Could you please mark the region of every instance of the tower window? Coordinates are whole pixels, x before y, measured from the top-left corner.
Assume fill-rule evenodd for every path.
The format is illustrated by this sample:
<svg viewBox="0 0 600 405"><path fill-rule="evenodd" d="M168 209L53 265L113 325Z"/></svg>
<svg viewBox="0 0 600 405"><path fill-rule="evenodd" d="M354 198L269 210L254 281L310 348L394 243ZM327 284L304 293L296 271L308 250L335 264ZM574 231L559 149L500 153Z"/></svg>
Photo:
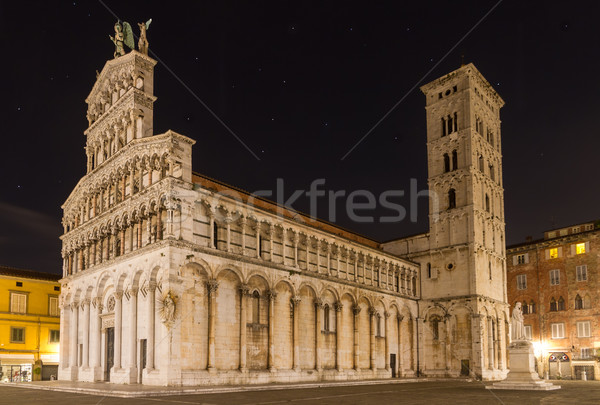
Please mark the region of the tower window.
<svg viewBox="0 0 600 405"><path fill-rule="evenodd" d="M451 209L456 208L456 193L454 189L453 188L448 191L448 209Z"/></svg>
<svg viewBox="0 0 600 405"><path fill-rule="evenodd" d="M427 263L427 276L429 279L432 278L432 272L431 263Z"/></svg>
<svg viewBox="0 0 600 405"><path fill-rule="evenodd" d="M327 303L324 307L323 315L324 317L324 323L323 330L326 331L330 331L330 308L328 304Z"/></svg>
<svg viewBox="0 0 600 405"><path fill-rule="evenodd" d="M494 166L490 164L489 166L489 170L490 176L493 181L495 181L495 173Z"/></svg>
<svg viewBox="0 0 600 405"><path fill-rule="evenodd" d="M485 198L485 208L487 212L490 212L490 200L488 195L486 193Z"/></svg>
<svg viewBox="0 0 600 405"><path fill-rule="evenodd" d="M439 340L439 319L436 317L431 320L431 329L433 340Z"/></svg>
<svg viewBox="0 0 600 405"><path fill-rule="evenodd" d="M444 172L446 173L450 171L450 159L448 154L446 152L443 156L444 160Z"/></svg>
<svg viewBox="0 0 600 405"><path fill-rule="evenodd" d="M252 297L252 323L257 324L261 323L260 322L260 295L258 291L254 291Z"/></svg>
<svg viewBox="0 0 600 405"><path fill-rule="evenodd" d="M447 135L447 128L446 119L442 117L441 120L442 133L441 136L443 137Z"/></svg>
<svg viewBox="0 0 600 405"><path fill-rule="evenodd" d="M457 150L454 150L452 153L452 170L457 170L458 166L458 163Z"/></svg>
<svg viewBox="0 0 600 405"><path fill-rule="evenodd" d="M559 269L553 269L555 270L551 270L549 274L550 278L550 285L559 285L560 283L560 273Z"/></svg>
<svg viewBox="0 0 600 405"><path fill-rule="evenodd" d="M576 266L576 280L579 281L586 281L587 279L587 265L579 265L581 266Z"/></svg>
<svg viewBox="0 0 600 405"><path fill-rule="evenodd" d="M530 302L529 309L529 313L534 314L536 313L536 309L535 302L533 300Z"/></svg>
<svg viewBox="0 0 600 405"><path fill-rule="evenodd" d="M522 305L522 312L525 316L525 314L529 314L529 308L526 302L523 302Z"/></svg>
<svg viewBox="0 0 600 405"><path fill-rule="evenodd" d="M457 116L457 112L454 113L453 126L453 132L457 132L458 131Z"/></svg>
<svg viewBox="0 0 600 405"><path fill-rule="evenodd" d="M483 173L484 171L484 160L482 155L479 155L478 162L479 160L479 171Z"/></svg>
<svg viewBox="0 0 600 405"><path fill-rule="evenodd" d="M213 222L213 247L216 248L218 247L218 234L219 229L218 225L215 220L215 222Z"/></svg>

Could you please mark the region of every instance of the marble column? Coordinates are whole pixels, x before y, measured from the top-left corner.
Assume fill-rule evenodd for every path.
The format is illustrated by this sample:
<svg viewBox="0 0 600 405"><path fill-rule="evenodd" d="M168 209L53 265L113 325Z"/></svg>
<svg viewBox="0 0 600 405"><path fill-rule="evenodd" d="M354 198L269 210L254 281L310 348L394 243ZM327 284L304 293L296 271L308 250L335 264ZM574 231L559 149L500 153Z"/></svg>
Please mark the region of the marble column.
<svg viewBox="0 0 600 405"><path fill-rule="evenodd" d="M494 350L493 327L493 321L492 317L488 317L487 321L488 333L488 367L491 371L494 367Z"/></svg>
<svg viewBox="0 0 600 405"><path fill-rule="evenodd" d="M133 369L137 369L137 303L138 289L133 289L129 291L130 318L129 322L130 326L129 349L130 353L129 362L129 366Z"/></svg>
<svg viewBox="0 0 600 405"><path fill-rule="evenodd" d="M216 320L216 295L218 287L218 282L215 280L209 280L207 283L207 287L209 299L209 308L208 331L208 362L207 369L212 372L212 371L216 371L215 364L215 342Z"/></svg>
<svg viewBox="0 0 600 405"><path fill-rule="evenodd" d="M298 295L292 298L292 300L294 309L293 314L294 318L293 319L293 369L296 371L300 371L300 361L299 338L299 327L300 305L301 299Z"/></svg>
<svg viewBox="0 0 600 405"><path fill-rule="evenodd" d="M353 306L354 322L354 352L353 361L355 370L360 370L359 362L360 358L359 336L359 315L361 311L361 307L358 305Z"/></svg>
<svg viewBox="0 0 600 405"><path fill-rule="evenodd" d="M148 286L147 301L148 324L147 335L147 356L146 367L148 371L153 370L155 366L155 300L156 282L151 281Z"/></svg>
<svg viewBox="0 0 600 405"><path fill-rule="evenodd" d="M89 368L89 340L90 318L90 299L84 299L81 304L83 313L83 341L82 368Z"/></svg>
<svg viewBox="0 0 600 405"><path fill-rule="evenodd" d="M376 371L376 340L375 336L376 328L377 312L374 308L370 308L369 312L371 328L370 333L370 366L371 370Z"/></svg>
<svg viewBox="0 0 600 405"><path fill-rule="evenodd" d="M444 320L446 328L445 329L446 338L445 345L445 366L448 373L451 369L452 350L451 331L451 315L446 315Z"/></svg>
<svg viewBox="0 0 600 405"><path fill-rule="evenodd" d="M247 284L242 284L239 289L240 293L240 355L239 353L240 361L239 367L242 372L247 371L247 297L249 293L250 289Z"/></svg>
<svg viewBox="0 0 600 405"><path fill-rule="evenodd" d="M78 331L79 309L79 303L75 301L71 305L71 312L70 327L71 325L70 335L69 339L71 343L69 353L69 367L77 367L78 365L77 357L78 347Z"/></svg>
<svg viewBox="0 0 600 405"><path fill-rule="evenodd" d="M246 255L246 229L247 221L245 217L240 218L241 236L241 255L244 256Z"/></svg>
<svg viewBox="0 0 600 405"><path fill-rule="evenodd" d="M95 300L95 311L96 313L94 319L95 326L93 332L93 337L91 346L93 355L93 362L92 366L100 368L102 364L101 363L101 344L102 322L101 314L103 309L102 297L96 297Z"/></svg>
<svg viewBox="0 0 600 405"><path fill-rule="evenodd" d="M342 335L342 327L343 323L342 314L343 304L340 302L335 302L334 307L336 314L336 367L337 371L342 371L342 342L343 344Z"/></svg>
<svg viewBox="0 0 600 405"><path fill-rule="evenodd" d="M315 335L316 339L315 362L315 366L317 371L322 371L322 339L321 326L323 323L323 302L319 299L315 299Z"/></svg>
<svg viewBox="0 0 600 405"><path fill-rule="evenodd" d="M389 333L388 320L390 316L389 312L385 311L384 314L384 325L385 347L385 368L388 372L389 371L391 370L390 359L390 344Z"/></svg>
<svg viewBox="0 0 600 405"><path fill-rule="evenodd" d="M267 294L269 305L268 341L268 369L272 372L276 370L275 357L275 340L274 336L275 322L275 300L277 295L274 290L270 290Z"/></svg>
<svg viewBox="0 0 600 405"><path fill-rule="evenodd" d="M397 376L402 378L403 374L403 362L402 339L402 324L403 316L398 313L397 320L397 363L398 371Z"/></svg>
<svg viewBox="0 0 600 405"><path fill-rule="evenodd" d="M121 359L122 337L122 299L123 293L120 291L114 293L115 303L114 313L115 319L114 334L115 332L114 341L114 369L116 370L121 368Z"/></svg>

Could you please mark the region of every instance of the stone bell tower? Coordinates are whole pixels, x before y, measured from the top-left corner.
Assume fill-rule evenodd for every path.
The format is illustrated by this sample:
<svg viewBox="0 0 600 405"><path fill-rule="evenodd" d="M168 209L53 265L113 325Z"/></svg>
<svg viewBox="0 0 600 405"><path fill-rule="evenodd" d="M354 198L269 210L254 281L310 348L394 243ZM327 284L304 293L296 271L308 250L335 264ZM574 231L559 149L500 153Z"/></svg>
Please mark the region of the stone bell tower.
<svg viewBox="0 0 600 405"><path fill-rule="evenodd" d="M500 109L505 103L473 64L468 64L421 87L426 99L429 204L430 232L384 244L384 249L415 261L421 264L422 296L420 337L424 347L421 372L426 375L451 376L462 374L488 379L500 378L506 375L506 345L507 321L504 204L503 195L500 124Z"/></svg>
<svg viewBox="0 0 600 405"><path fill-rule="evenodd" d="M146 55L135 51L131 52L107 62L104 68L97 78L95 85L86 100L88 107L87 117L89 125L88 129L84 132L87 137L86 148L88 173L102 164L132 140L153 136L153 104L156 98L153 94L153 71L156 61Z"/></svg>

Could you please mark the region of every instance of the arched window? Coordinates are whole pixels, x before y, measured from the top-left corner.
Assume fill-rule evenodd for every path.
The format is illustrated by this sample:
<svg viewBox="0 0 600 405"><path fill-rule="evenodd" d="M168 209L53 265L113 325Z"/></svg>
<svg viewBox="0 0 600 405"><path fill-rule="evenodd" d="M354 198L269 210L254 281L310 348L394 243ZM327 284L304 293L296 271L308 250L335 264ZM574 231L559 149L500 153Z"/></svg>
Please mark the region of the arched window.
<svg viewBox="0 0 600 405"><path fill-rule="evenodd" d="M324 331L330 331L330 308L328 304L325 304L323 311L323 315L324 319L323 318L324 323L323 328Z"/></svg>
<svg viewBox="0 0 600 405"><path fill-rule="evenodd" d="M485 210L488 212L490 212L490 200L488 194L486 194L485 197Z"/></svg>
<svg viewBox="0 0 600 405"><path fill-rule="evenodd" d="M439 340L439 318L435 317L434 316L431 320L431 331L433 340Z"/></svg>
<svg viewBox="0 0 600 405"><path fill-rule="evenodd" d="M529 313L534 314L536 313L536 306L534 301L533 300L530 302L529 309Z"/></svg>
<svg viewBox="0 0 600 405"><path fill-rule="evenodd" d="M396 292L400 292L400 277L398 273L395 273L395 290Z"/></svg>
<svg viewBox="0 0 600 405"><path fill-rule="evenodd" d="M451 209L456 208L456 193L454 189L452 187L448 192L448 209Z"/></svg>
<svg viewBox="0 0 600 405"><path fill-rule="evenodd" d="M479 155L478 161L479 167L479 171L483 173L484 171L484 160L482 155Z"/></svg>
<svg viewBox="0 0 600 405"><path fill-rule="evenodd" d="M458 131L458 126L457 122L458 122L457 116L457 112L454 112L453 127L453 132L454 132Z"/></svg>
<svg viewBox="0 0 600 405"><path fill-rule="evenodd" d="M260 296L259 292L255 290L252 295L252 323L257 324L261 323L260 322Z"/></svg>
<svg viewBox="0 0 600 405"><path fill-rule="evenodd" d="M557 311L557 305L556 300L552 296L550 303L550 311L553 312Z"/></svg>
<svg viewBox="0 0 600 405"><path fill-rule="evenodd" d="M450 171L450 159L448 154L446 152L443 156L444 162L444 173L446 173Z"/></svg>
<svg viewBox="0 0 600 405"><path fill-rule="evenodd" d="M522 304L522 313L524 314L528 314L529 312L529 307L525 301Z"/></svg>
<svg viewBox="0 0 600 405"><path fill-rule="evenodd" d="M489 264L489 280L492 280L492 270L491 261L487 264Z"/></svg>
<svg viewBox="0 0 600 405"><path fill-rule="evenodd" d="M452 153L452 170L457 170L458 168L458 163L457 150L454 150Z"/></svg>
<svg viewBox="0 0 600 405"><path fill-rule="evenodd" d="M583 300L579 294L577 294L575 298L575 304L574 308L577 310L583 309Z"/></svg>
<svg viewBox="0 0 600 405"><path fill-rule="evenodd" d="M490 177L494 182L495 180L495 170L493 165L491 163L489 166Z"/></svg>
<svg viewBox="0 0 600 405"><path fill-rule="evenodd" d="M565 302L562 296L559 298L558 305L558 311L564 311L565 309Z"/></svg>
<svg viewBox="0 0 600 405"><path fill-rule="evenodd" d="M586 295L583 299L583 309L587 309L591 308L591 301L590 296L586 294Z"/></svg>

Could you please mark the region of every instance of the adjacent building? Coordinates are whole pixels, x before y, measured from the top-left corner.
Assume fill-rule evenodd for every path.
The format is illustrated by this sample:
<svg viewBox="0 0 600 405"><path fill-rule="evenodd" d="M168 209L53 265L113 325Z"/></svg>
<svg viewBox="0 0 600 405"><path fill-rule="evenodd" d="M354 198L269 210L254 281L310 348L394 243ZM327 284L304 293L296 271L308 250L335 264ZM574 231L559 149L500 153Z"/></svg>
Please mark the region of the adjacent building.
<svg viewBox="0 0 600 405"><path fill-rule="evenodd" d="M192 147L196 141L172 131L156 135L153 130L153 69L157 61L135 50L105 63L88 98L87 171L63 205L63 271L61 298L61 352L59 379L164 385L231 384L380 378L419 375L448 376L468 375L489 380L506 375L506 318L503 203L501 180L499 109L504 103L473 65L466 65L424 87L427 109L430 189L440 195L440 205L430 205L432 231L415 242L414 238L383 244L293 211L192 171Z"/></svg>
<svg viewBox="0 0 600 405"><path fill-rule="evenodd" d="M0 266L0 311L2 315L0 319L0 381L7 382L16 382L38 380L45 380L57 377L59 356L60 327L59 314L60 276L51 274Z"/></svg>
<svg viewBox="0 0 600 405"><path fill-rule="evenodd" d="M543 239L507 247L508 273L508 299L512 307L517 301L522 303L525 321L525 332L538 348L538 370L541 375L547 375L553 378L565 378L582 379L584 372L587 379L600 379L599 357L600 343L600 221L595 221L544 232Z"/></svg>

